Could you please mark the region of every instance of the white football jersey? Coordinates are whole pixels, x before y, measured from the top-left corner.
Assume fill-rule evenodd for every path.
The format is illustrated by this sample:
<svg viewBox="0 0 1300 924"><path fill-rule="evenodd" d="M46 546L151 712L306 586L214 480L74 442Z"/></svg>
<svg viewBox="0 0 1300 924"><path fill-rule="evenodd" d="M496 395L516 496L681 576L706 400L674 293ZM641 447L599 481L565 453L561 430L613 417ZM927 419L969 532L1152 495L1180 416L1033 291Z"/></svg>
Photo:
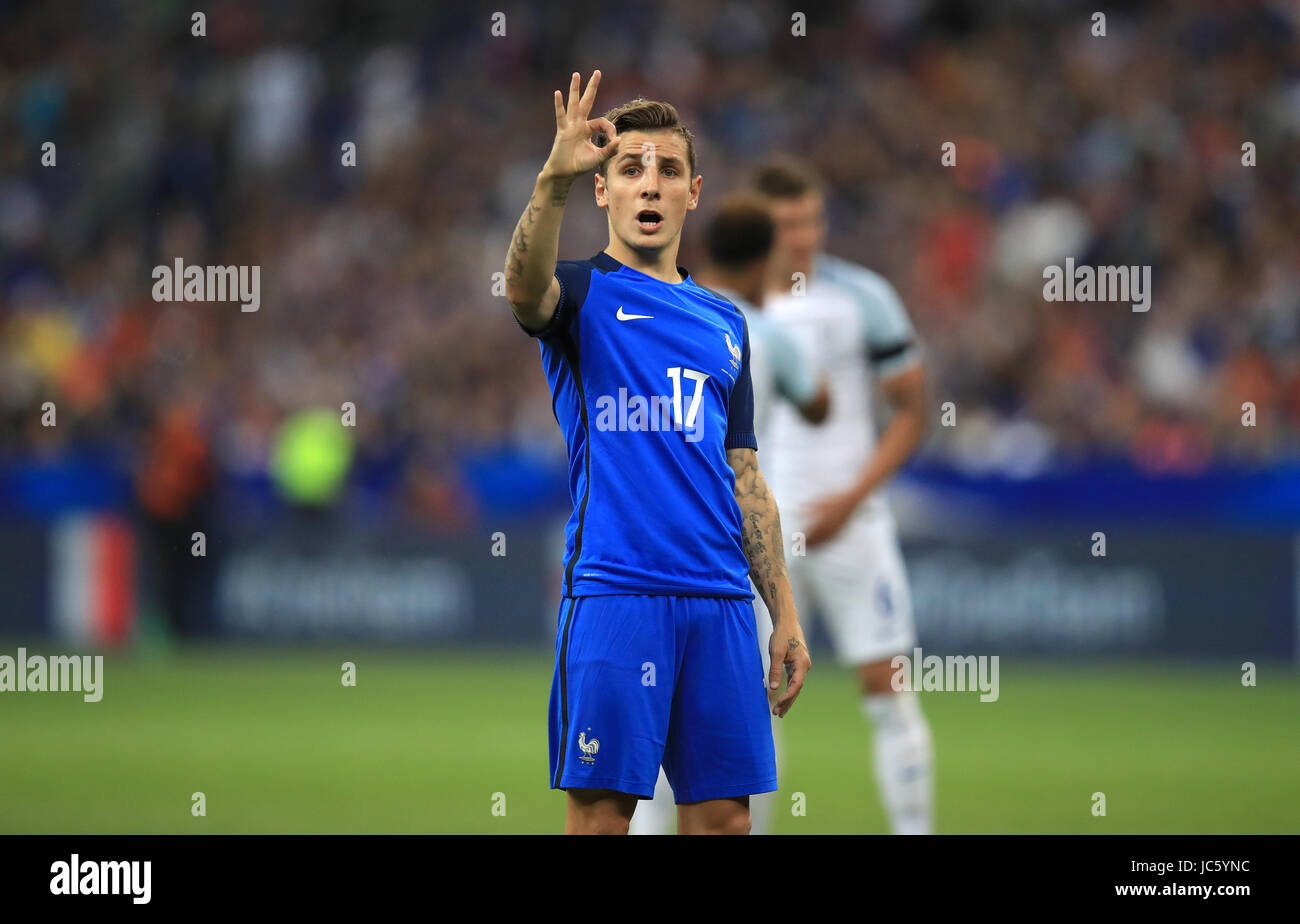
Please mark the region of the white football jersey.
<svg viewBox="0 0 1300 924"><path fill-rule="evenodd" d="M755 306L736 292L726 287L715 286L710 289L731 301L745 317L749 332L754 431L764 461L768 454L765 445L770 433L772 410L778 396L798 408L812 401L817 392L817 382L811 365L791 336L778 324L765 314L765 310Z"/></svg>
<svg viewBox="0 0 1300 924"><path fill-rule="evenodd" d="M894 288L878 273L828 254L818 255L803 295L775 294L765 298L763 313L786 330L829 383L831 403L827 419L817 426L804 421L794 409L779 403L772 409L763 471L775 495L787 530L804 529L811 502L849 487L867 463L877 443L870 390L876 378L892 376L918 363L921 356L910 320ZM885 499L876 492L858 509L866 516L890 516Z"/></svg>

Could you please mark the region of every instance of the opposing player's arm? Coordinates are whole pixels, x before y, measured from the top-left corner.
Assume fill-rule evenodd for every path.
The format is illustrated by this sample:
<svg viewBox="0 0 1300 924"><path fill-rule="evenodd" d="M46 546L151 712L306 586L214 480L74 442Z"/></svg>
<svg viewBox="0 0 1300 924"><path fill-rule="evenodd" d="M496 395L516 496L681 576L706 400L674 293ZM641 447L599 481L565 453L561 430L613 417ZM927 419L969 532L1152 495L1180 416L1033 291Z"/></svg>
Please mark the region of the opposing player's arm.
<svg viewBox="0 0 1300 924"><path fill-rule="evenodd" d="M906 311L895 289L880 277L869 284L863 304L866 310L867 350L882 394L893 415L879 439L874 457L867 465L859 480L859 489L864 497L895 474L919 446L927 428L926 393L924 368L916 335Z"/></svg>
<svg viewBox="0 0 1300 924"><path fill-rule="evenodd" d="M802 687L811 662L794 603L785 565L781 525L776 503L758 466L755 449L749 448L727 449L727 460L735 475L735 495L742 517L742 539L745 553L750 565L750 576L771 613L774 630L769 643L772 668L768 679L770 690L778 689L783 666L789 679L785 693L779 696L772 712L782 718L789 710Z"/></svg>
<svg viewBox="0 0 1300 924"><path fill-rule="evenodd" d="M859 285L866 337L863 346L874 369L881 392L892 411L892 417L878 439L875 450L865 461L854 482L846 489L815 503L806 538L807 546L813 547L830 540L845 526L855 509L902 467L921 442L927 426L925 374L915 334L901 302L893 288L881 278L869 277Z"/></svg>
<svg viewBox="0 0 1300 924"><path fill-rule="evenodd" d="M560 229L567 198L577 177L591 171L618 150L619 139L613 124L603 117L588 121L600 78L600 70L595 70L584 93L579 97L580 74L572 75L567 109L560 91L555 91L554 100L557 132L551 153L537 178L532 197L517 223L505 261L506 296L517 319L529 331L539 331L547 326L561 298L561 286L555 275ZM593 133L604 130L609 141L599 149L589 140Z"/></svg>
<svg viewBox="0 0 1300 924"><path fill-rule="evenodd" d="M830 405L830 391L826 377L815 371L813 365L794 340L778 324L768 328L768 333L778 391L795 407L803 418L812 424L819 424L828 416Z"/></svg>
<svg viewBox="0 0 1300 924"><path fill-rule="evenodd" d="M892 418L879 437L875 450L866 462L851 486L844 491L823 499L816 504L805 540L810 548L832 539L846 523L853 512L871 493L891 478L906 462L920 443L927 429L926 392L923 366L918 363L903 371L881 380L879 384L888 405L894 409Z"/></svg>
<svg viewBox="0 0 1300 924"><path fill-rule="evenodd" d="M892 418L881 434L875 452L857 479L856 491L863 498L894 475L906 462L920 444L927 430L926 390L923 364L918 362L909 368L879 381L879 386L887 404L893 410Z"/></svg>
<svg viewBox="0 0 1300 924"><path fill-rule="evenodd" d="M862 300L867 336L866 351L874 368L880 390L893 416L881 434L874 454L866 463L853 489L859 500L864 499L896 473L919 446L927 427L925 374L920 351L910 320L895 290L884 279L876 278L866 282Z"/></svg>
<svg viewBox="0 0 1300 924"><path fill-rule="evenodd" d="M818 382L817 389L812 399L798 406L799 414L811 424L820 424L828 416L830 405L830 395L828 383L823 379Z"/></svg>

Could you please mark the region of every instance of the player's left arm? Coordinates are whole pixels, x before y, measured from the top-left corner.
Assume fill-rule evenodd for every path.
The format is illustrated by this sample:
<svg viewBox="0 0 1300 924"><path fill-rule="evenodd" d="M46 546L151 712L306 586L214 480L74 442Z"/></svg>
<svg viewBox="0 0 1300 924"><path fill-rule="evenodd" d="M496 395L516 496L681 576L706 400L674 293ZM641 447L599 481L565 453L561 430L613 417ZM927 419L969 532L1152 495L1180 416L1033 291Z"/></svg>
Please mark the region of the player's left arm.
<svg viewBox="0 0 1300 924"><path fill-rule="evenodd" d="M738 374L730 393L727 410L727 430L724 445L727 462L734 475L734 494L742 518L742 544L750 569L750 576L768 607L774 629L769 641L771 664L768 680L769 693L777 697L772 713L784 718L802 688L811 661L795 607L786 569L781 526L776 503L758 466L753 420L753 392L750 365L750 343L748 323L741 317L742 348ZM785 693L778 694L783 667L788 679Z"/></svg>
<svg viewBox="0 0 1300 924"><path fill-rule="evenodd" d="M779 696L773 710L774 714L784 717L802 688L811 660L800 624L786 570L781 525L777 506L757 463L756 451L751 448L733 448L726 451L727 460L735 475L735 495L742 517L742 538L744 550L750 566L750 575L772 617L773 633L769 641L771 668L768 680L770 690L778 690L783 667L789 679L785 693Z"/></svg>

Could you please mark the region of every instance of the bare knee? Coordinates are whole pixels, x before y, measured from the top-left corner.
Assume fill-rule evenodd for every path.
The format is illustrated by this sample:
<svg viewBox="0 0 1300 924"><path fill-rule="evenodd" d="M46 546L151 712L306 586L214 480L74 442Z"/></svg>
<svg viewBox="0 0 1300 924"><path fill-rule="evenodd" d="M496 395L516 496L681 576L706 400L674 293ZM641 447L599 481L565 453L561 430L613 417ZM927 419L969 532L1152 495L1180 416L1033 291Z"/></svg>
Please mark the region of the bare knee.
<svg viewBox="0 0 1300 924"><path fill-rule="evenodd" d="M718 829L712 833L727 835L750 835L752 823L748 809L731 815L723 821Z"/></svg>
<svg viewBox="0 0 1300 924"><path fill-rule="evenodd" d="M748 804L748 796L737 799L724 799L695 803L683 803L678 806L678 832L685 834L749 835L751 828L751 819Z"/></svg>
<svg viewBox="0 0 1300 924"><path fill-rule="evenodd" d="M629 830L629 821L615 815L593 815L576 821L566 833L577 834L608 835L627 835Z"/></svg>
<svg viewBox="0 0 1300 924"><path fill-rule="evenodd" d="M565 834L607 834L624 835L628 833L630 821L638 801L636 796L610 790L570 789L568 794Z"/></svg>

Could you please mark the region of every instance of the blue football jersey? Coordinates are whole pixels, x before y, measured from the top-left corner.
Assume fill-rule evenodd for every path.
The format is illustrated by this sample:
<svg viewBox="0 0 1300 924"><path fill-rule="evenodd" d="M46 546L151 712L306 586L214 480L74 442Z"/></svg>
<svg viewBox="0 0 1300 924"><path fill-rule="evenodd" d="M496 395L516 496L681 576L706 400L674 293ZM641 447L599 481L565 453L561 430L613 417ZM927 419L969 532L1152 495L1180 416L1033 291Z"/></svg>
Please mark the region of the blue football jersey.
<svg viewBox="0 0 1300 924"><path fill-rule="evenodd" d="M536 336L553 398L553 409L568 446L569 482L574 509L566 527L564 594L571 597L610 594L667 594L752 599L732 471L725 456L728 448L755 448L748 331L742 312L726 298L695 283L681 266L682 283L669 284L634 269L603 252L587 260L556 262L562 296L550 321Z"/></svg>

